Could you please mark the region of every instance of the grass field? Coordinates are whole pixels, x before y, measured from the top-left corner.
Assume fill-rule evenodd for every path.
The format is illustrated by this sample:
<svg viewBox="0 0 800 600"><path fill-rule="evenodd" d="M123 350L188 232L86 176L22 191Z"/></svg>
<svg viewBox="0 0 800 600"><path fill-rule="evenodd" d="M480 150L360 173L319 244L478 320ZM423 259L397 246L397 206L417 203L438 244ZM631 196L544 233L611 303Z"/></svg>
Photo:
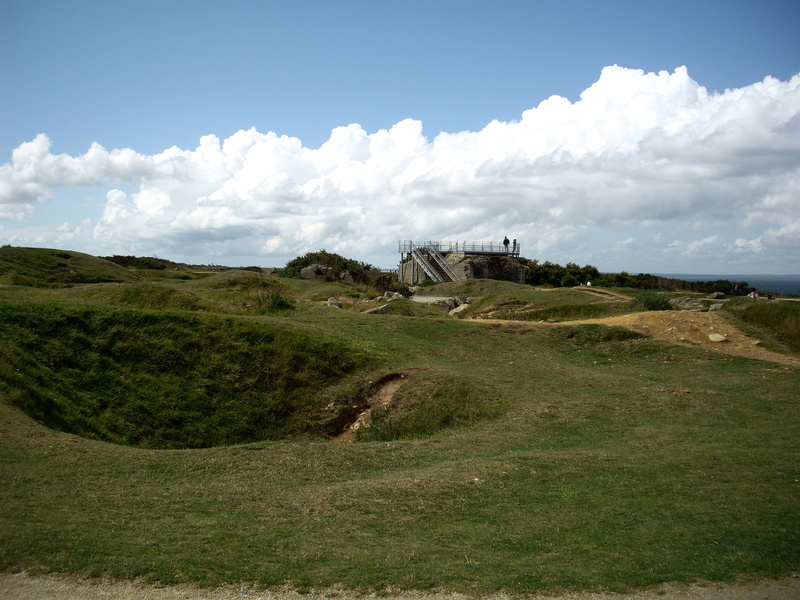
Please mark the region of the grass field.
<svg viewBox="0 0 800 600"><path fill-rule="evenodd" d="M800 374L797 369L660 343L619 328L576 324L539 328L464 320L401 301L395 315L366 316L370 290L233 273L186 279L145 279L62 288L0 286L0 570L62 572L213 585L232 581L265 586L287 583L298 590L337 584L351 590L436 589L476 594L632 589L662 582L782 576L800 567ZM353 444L334 444L327 438L380 377L402 373L407 377L394 406L375 418L376 429ZM454 292L477 296L497 295L550 309L596 302L571 290L540 291L496 282L477 282ZM290 302L274 310L258 296L276 291ZM318 301L333 296L351 300L347 310L324 307ZM156 434L137 437L132 429L149 426Z"/></svg>

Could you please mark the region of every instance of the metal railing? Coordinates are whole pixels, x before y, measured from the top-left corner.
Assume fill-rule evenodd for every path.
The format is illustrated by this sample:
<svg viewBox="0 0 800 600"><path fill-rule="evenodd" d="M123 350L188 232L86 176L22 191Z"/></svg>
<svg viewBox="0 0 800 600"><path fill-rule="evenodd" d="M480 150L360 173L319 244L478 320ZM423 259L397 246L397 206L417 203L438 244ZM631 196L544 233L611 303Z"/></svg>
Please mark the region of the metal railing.
<svg viewBox="0 0 800 600"><path fill-rule="evenodd" d="M501 242L442 242L436 241L416 242L403 240L398 242L398 251L401 253L411 253L414 247L421 248L429 248L437 251L441 253L458 252L481 254L507 254L513 256L519 256L520 252L520 244L516 243L510 243L507 247Z"/></svg>
<svg viewBox="0 0 800 600"><path fill-rule="evenodd" d="M434 267L430 263L424 255L419 247L414 247L412 244L410 252L413 258L422 268L429 277L435 281L439 282L443 282L443 278Z"/></svg>
<svg viewBox="0 0 800 600"><path fill-rule="evenodd" d="M449 281L459 281L462 279L455 271L450 264L446 261L444 257L437 249L428 247L429 254L451 280Z"/></svg>

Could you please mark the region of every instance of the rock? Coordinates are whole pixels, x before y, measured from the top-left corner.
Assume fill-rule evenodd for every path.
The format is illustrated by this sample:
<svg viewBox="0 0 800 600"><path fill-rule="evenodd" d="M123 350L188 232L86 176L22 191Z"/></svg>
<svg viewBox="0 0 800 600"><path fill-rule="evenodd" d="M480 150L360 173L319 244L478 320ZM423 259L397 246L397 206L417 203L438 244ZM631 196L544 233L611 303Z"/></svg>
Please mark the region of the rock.
<svg viewBox="0 0 800 600"><path fill-rule="evenodd" d="M386 291L382 297L383 300L389 301L398 300L403 298L403 295L397 292L387 291Z"/></svg>
<svg viewBox="0 0 800 600"><path fill-rule="evenodd" d="M669 304L673 306L677 306L686 304L690 304L693 300L688 296L679 297L673 298L669 300Z"/></svg>
<svg viewBox="0 0 800 600"><path fill-rule="evenodd" d="M333 268L317 264L312 264L302 269L300 275L302 279L313 280L326 280L331 281L335 280L335 277Z"/></svg>
<svg viewBox="0 0 800 600"><path fill-rule="evenodd" d="M435 302L429 303L429 306L435 308L444 312L449 312L455 308L456 308L455 300L452 298L439 300Z"/></svg>
<svg viewBox="0 0 800 600"><path fill-rule="evenodd" d="M334 297L330 297L327 302L327 306L341 309L342 308L341 304L338 300L338 299Z"/></svg>
<svg viewBox="0 0 800 600"><path fill-rule="evenodd" d="M719 303L714 303L709 306L709 311L711 311L718 310L722 308L723 304Z"/></svg>
<svg viewBox="0 0 800 600"><path fill-rule="evenodd" d="M715 292L707 296L708 299L725 299L726 297L725 293L719 292Z"/></svg>
<svg viewBox="0 0 800 600"><path fill-rule="evenodd" d="M726 342L727 340L726 336L725 336L721 334L715 333L709 335L709 340L713 342Z"/></svg>
<svg viewBox="0 0 800 600"><path fill-rule="evenodd" d="M463 311L469 308L469 304L465 303L459 305L453 309L449 311L449 314L453 315Z"/></svg>
<svg viewBox="0 0 800 600"><path fill-rule="evenodd" d="M391 310L388 304L363 311L362 315L363 314L391 314Z"/></svg>
<svg viewBox="0 0 800 600"><path fill-rule="evenodd" d="M512 281L520 284L524 284L529 269L523 261L517 258L509 256L466 256L462 254L453 253L447 256L447 260L458 274L465 279L471 279L480 278Z"/></svg>
<svg viewBox="0 0 800 600"><path fill-rule="evenodd" d="M420 286L413 286L409 287L409 292L413 295L417 295L422 291L422 287Z"/></svg>
<svg viewBox="0 0 800 600"><path fill-rule="evenodd" d="M354 279L350 273L348 272L350 271L346 271L342 273L340 277L340 281L345 284L350 286L355 285L355 283Z"/></svg>

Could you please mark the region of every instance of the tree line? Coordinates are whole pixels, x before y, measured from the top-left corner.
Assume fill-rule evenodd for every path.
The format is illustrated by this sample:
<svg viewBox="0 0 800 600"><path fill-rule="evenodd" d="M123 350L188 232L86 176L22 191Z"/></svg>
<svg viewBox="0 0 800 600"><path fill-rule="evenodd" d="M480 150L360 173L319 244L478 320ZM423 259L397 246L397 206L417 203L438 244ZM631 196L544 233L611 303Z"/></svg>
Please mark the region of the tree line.
<svg viewBox="0 0 800 600"><path fill-rule="evenodd" d="M529 269L525 283L536 286L570 287L588 284L606 287L624 287L643 290L686 291L709 294L716 292L731 294L736 290L744 296L754 289L745 282L734 282L724 279L709 281L687 281L644 273L632 275L626 272L614 273L601 273L595 266L587 265L582 267L571 261L564 266L549 261L541 262L535 259L527 262Z"/></svg>

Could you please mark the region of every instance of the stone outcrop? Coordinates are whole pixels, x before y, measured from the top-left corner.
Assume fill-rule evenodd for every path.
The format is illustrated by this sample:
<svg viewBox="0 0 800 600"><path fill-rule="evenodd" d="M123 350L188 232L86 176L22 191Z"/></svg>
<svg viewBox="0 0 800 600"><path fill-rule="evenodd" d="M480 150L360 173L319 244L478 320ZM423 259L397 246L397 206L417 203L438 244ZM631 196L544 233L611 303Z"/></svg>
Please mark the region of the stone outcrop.
<svg viewBox="0 0 800 600"><path fill-rule="evenodd" d="M312 264L302 269L300 275L302 279L313 280L335 281L337 279L333 268L318 264Z"/></svg>
<svg viewBox="0 0 800 600"><path fill-rule="evenodd" d="M479 255L460 255L449 255L447 261L453 266L455 271L465 279L491 279L511 281L517 283L524 284L528 270L523 261L516 257L492 255L483 256Z"/></svg>

